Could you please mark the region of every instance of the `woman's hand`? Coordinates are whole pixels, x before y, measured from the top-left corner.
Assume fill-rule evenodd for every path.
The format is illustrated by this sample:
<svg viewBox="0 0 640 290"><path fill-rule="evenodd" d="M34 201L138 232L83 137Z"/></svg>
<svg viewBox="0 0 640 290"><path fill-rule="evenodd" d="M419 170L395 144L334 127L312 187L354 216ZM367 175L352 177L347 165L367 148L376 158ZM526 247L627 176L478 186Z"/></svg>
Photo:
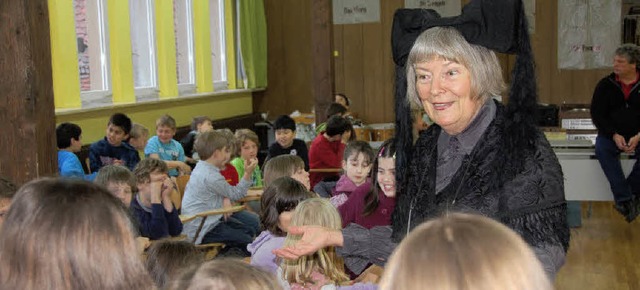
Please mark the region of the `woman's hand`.
<svg viewBox="0 0 640 290"><path fill-rule="evenodd" d="M320 249L332 246L343 246L343 239L342 232L335 230L319 226L299 226L301 227L290 226L287 230L289 234L302 235L301 240L291 246L274 250L273 253L282 258L295 260L302 256L313 254Z"/></svg>

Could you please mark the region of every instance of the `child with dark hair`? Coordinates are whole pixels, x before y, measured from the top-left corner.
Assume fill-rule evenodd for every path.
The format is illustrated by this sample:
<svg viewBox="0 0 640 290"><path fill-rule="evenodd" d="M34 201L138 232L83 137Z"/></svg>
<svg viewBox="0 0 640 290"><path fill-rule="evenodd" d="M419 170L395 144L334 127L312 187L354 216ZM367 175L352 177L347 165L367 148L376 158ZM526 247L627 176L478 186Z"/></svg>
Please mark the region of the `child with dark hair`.
<svg viewBox="0 0 640 290"><path fill-rule="evenodd" d="M104 165L124 165L132 171L140 160L137 150L125 141L129 138L129 134L132 127L132 123L130 118L124 114L120 113L115 113L109 119L106 131L106 135L103 139L96 142L91 145L89 155L91 172L98 172Z"/></svg>
<svg viewBox="0 0 640 290"><path fill-rule="evenodd" d="M289 115L280 115L274 123L274 126L276 142L270 145L266 161L277 156L286 154L299 156L304 162L304 169L308 171L309 169L308 151L306 143L302 140L295 138L296 134L296 125L294 120Z"/></svg>
<svg viewBox="0 0 640 290"><path fill-rule="evenodd" d="M204 255L198 250L194 244L184 241L173 241L168 240L155 243L148 249L145 265L151 277L154 281L158 289L167 289L171 282L178 279L184 271L193 266L199 265L204 262Z"/></svg>
<svg viewBox="0 0 640 290"><path fill-rule="evenodd" d="M341 167L343 154L346 145L342 141L342 136L349 127L350 123L348 120L340 116L332 116L327 122L326 131L321 132L312 142L309 152L309 157L310 169L337 169ZM325 178L335 176L339 173L327 173L311 172L310 175L311 186L312 188L319 182Z"/></svg>
<svg viewBox="0 0 640 290"><path fill-rule="evenodd" d="M82 130L78 125L71 123L65 123L67 122L59 124L56 128L56 134L58 153L58 171L61 177L69 177L82 178L89 181L95 179L96 173L85 175L79 159L75 153L80 151L82 146L81 138Z"/></svg>
<svg viewBox="0 0 640 290"><path fill-rule="evenodd" d="M199 133L213 130L212 120L207 116L197 116L192 119L191 130L185 137L180 140L180 144L182 145L186 157L186 161L189 166L193 169L199 158L198 158L193 146L196 138Z"/></svg>
<svg viewBox="0 0 640 290"><path fill-rule="evenodd" d="M277 249L283 246L286 235L286 231L293 211L300 201L310 198L315 197L315 194L309 192L305 186L296 180L288 176L284 176L276 179L267 187L261 197L261 205L262 209L260 218L263 230L253 243L249 244L247 248L251 255L251 264L259 267L272 273L276 273L278 266L277 258L271 251Z"/></svg>
<svg viewBox="0 0 640 290"><path fill-rule="evenodd" d="M329 119L334 116L339 116L344 117L347 112L347 108L342 105L338 103L331 103L327 109L326 112L326 118ZM319 124L316 128L316 134L320 134L321 132L325 131L327 127L328 121L327 122Z"/></svg>

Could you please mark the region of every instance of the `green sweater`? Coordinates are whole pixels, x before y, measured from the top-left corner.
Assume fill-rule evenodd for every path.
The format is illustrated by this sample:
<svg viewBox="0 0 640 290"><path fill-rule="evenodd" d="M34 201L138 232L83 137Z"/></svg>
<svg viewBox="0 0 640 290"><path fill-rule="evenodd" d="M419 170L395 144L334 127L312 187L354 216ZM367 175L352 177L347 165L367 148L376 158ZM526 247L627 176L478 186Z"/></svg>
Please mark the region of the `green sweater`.
<svg viewBox="0 0 640 290"><path fill-rule="evenodd" d="M244 166L244 160L240 157L236 157L230 162L236 169L238 173L239 179L242 179L244 175L245 171ZM253 172L252 177L253 186L259 186L257 187L263 186L262 175L259 165L257 165Z"/></svg>

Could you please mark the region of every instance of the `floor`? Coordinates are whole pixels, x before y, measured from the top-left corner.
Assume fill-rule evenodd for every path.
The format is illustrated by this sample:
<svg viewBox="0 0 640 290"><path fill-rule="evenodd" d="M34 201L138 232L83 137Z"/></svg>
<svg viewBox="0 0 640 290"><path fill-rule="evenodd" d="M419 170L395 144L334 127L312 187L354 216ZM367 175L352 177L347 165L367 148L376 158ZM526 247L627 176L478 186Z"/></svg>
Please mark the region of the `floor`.
<svg viewBox="0 0 640 290"><path fill-rule="evenodd" d="M557 276L555 285L558 290L617 289L640 289L640 218L630 224L626 223L622 217L614 210L612 202L582 202L582 226L571 230L571 242L566 263ZM589 215L590 204L592 213Z"/></svg>

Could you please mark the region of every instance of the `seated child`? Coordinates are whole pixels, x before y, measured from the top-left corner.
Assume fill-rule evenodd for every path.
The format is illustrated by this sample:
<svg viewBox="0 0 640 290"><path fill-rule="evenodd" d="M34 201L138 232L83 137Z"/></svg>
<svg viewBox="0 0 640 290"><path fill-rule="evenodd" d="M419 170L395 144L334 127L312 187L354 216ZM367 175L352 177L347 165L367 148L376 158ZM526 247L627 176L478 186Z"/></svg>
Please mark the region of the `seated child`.
<svg viewBox="0 0 640 290"><path fill-rule="evenodd" d="M304 169L308 171L309 169L308 152L306 143L302 140L295 138L296 134L296 125L294 120L287 115L282 115L274 121L274 126L276 142L270 145L266 161L280 155L292 155L299 156L304 161Z"/></svg>
<svg viewBox="0 0 640 290"><path fill-rule="evenodd" d="M259 145L259 140L257 135L252 131L248 129L237 129L235 135L239 149L237 152L239 156L231 160L231 164L235 167L238 172L239 176L243 176L245 172L244 164L249 160L257 158L257 156ZM258 187L263 186L260 167L256 165L255 169L249 172L251 174L252 186Z"/></svg>
<svg viewBox="0 0 640 290"><path fill-rule="evenodd" d="M310 190L310 183L309 174L304 167L304 163L301 158L295 155L280 155L269 160L265 163L264 172L264 178L263 183L265 187L269 186L271 182L281 177L286 176L293 178L303 184L307 190Z"/></svg>
<svg viewBox="0 0 640 290"><path fill-rule="evenodd" d="M239 183L239 176L238 172L235 167L231 164L229 159L224 166L224 168L220 170L220 173L230 185L234 186ZM229 142L229 148L230 152L237 152L237 146L235 136L231 130L226 128L215 130L221 133L225 136ZM230 158L234 158L233 154Z"/></svg>
<svg viewBox="0 0 640 290"><path fill-rule="evenodd" d="M96 174L94 173L87 175L86 176L79 159L75 153L80 151L82 146L81 137L82 130L78 125L71 123L61 123L56 128L56 135L58 151L58 171L61 177L71 177L82 178L90 181L94 179Z"/></svg>
<svg viewBox="0 0 640 290"><path fill-rule="evenodd" d="M172 195L179 194L174 183L167 174L168 170L166 163L160 160L152 158L148 158L141 161L136 167L133 172L136 178L138 193L131 203L131 209L133 214L137 219L141 236L154 240L170 236L177 236L182 232L183 226L179 218L179 214L171 200Z"/></svg>
<svg viewBox="0 0 640 290"><path fill-rule="evenodd" d="M280 248L284 245L286 230L289 224L291 217L293 211L300 201L316 196L307 190L301 183L290 177L285 176L276 179L269 183L261 197L261 204L262 208L260 220L263 230L254 242L248 245L248 250L251 254L251 264L275 274L278 268L279 260L271 251ZM276 159L272 159L268 164Z"/></svg>
<svg viewBox="0 0 640 290"><path fill-rule="evenodd" d="M349 277L345 274L343 260L337 255L335 247L320 248L318 251L309 255L302 256L295 260L283 260L278 271L277 276L285 286L286 289L336 289L337 286L350 284ZM342 229L339 215L334 206L329 203L329 201L323 198L311 198L300 202L293 212L290 223L291 226L319 226L337 230ZM357 283L349 286L337 287L339 289L378 289L374 284L361 284ZM284 242L285 246L292 246L300 240L301 236L297 235L288 234Z"/></svg>
<svg viewBox="0 0 640 290"><path fill-rule="evenodd" d="M105 138L94 143L90 147L89 157L90 161L90 168L91 172L98 172L104 165L124 165L132 171L140 160L138 153L131 145L124 141L128 138L132 125L130 118L121 113L115 113L110 118L107 126Z"/></svg>
<svg viewBox="0 0 640 290"><path fill-rule="evenodd" d="M395 174L395 148L394 139L389 139L382 144L379 150L372 169L371 187L361 186L353 191L346 202L337 208L342 218L343 228L352 223L356 223L365 228L370 229L376 226L387 226L391 224L391 216L395 207L396 185Z"/></svg>
<svg viewBox="0 0 640 290"><path fill-rule="evenodd" d="M147 257L145 265L151 277L154 281L158 289L167 289L171 282L179 278L181 274L191 266L198 266L204 262L204 255L191 243L184 241L173 241L167 240L157 242L152 245L147 252Z"/></svg>
<svg viewBox="0 0 640 290"><path fill-rule="evenodd" d="M367 191L370 189L370 181L368 177L374 158L374 152L368 142L362 141L354 141L347 144L343 157L342 164L342 168L344 173L337 182L320 182L314 189L320 196L327 197L328 193L331 198L331 203L338 207L344 203L352 192L361 187Z"/></svg>
<svg viewBox="0 0 640 290"><path fill-rule="evenodd" d="M202 264L198 266L187 269L181 277L173 282L170 289L175 290L181 290L185 289L192 290L198 289L227 290L282 290L282 287L273 275L237 259L226 259L216 259Z"/></svg>
<svg viewBox="0 0 640 290"><path fill-rule="evenodd" d="M136 186L136 179L132 172L123 166L113 165L107 165L100 169L94 181L95 183L104 187L112 194L123 202L126 207L130 207L133 196L133 193Z"/></svg>
<svg viewBox="0 0 640 290"><path fill-rule="evenodd" d="M139 151L144 151L148 141L149 137L149 130L141 124L134 123L131 130L128 143L134 148Z"/></svg>
<svg viewBox="0 0 640 290"><path fill-rule="evenodd" d="M13 198L17 190L17 188L12 182L7 179L0 177L0 228L5 216L8 211L11 204Z"/></svg>
<svg viewBox="0 0 640 290"><path fill-rule="evenodd" d="M309 152L310 169L340 168L345 146L341 141L343 133L349 128L350 124L348 120L339 116L332 116L327 122L327 130L318 135L312 142ZM338 175L337 173L327 173L311 172L310 175L311 187L314 188L314 186L325 178Z"/></svg>
<svg viewBox="0 0 640 290"><path fill-rule="evenodd" d="M223 208L223 198L227 197L233 201L243 198L252 184L251 175L258 162L256 158L245 161L244 167L246 170L237 186L230 186L220 172L220 168L224 167L230 158L230 149L231 145L228 139L220 132L213 131L200 134L194 145L201 159L196 165L187 185L182 203L182 213L186 215L194 215L201 212ZM244 211L234 213L230 218L221 219L222 216L211 216L207 218L195 242L196 244L220 242L227 245L226 249L236 248L246 252L246 245L250 243L259 230L259 221L257 215ZM198 218L185 224L184 233L193 241L201 220Z"/></svg>
<svg viewBox="0 0 640 290"><path fill-rule="evenodd" d="M340 93L336 93L334 96L334 102L340 104L346 108L348 110L350 106L350 101L346 96L345 94Z"/></svg>
<svg viewBox="0 0 640 290"><path fill-rule="evenodd" d="M197 135L202 132L209 131L213 130L212 122L210 118L206 116L199 116L193 118L191 125L191 130L180 142L183 148L186 158L186 162L193 168L198 160L197 152L194 151L193 146Z"/></svg>
<svg viewBox="0 0 640 290"><path fill-rule="evenodd" d="M191 167L185 163L186 157L181 144L172 138L176 132L176 124L175 119L168 115L162 115L156 122L156 135L149 139L148 143L144 151L146 157L150 158L159 159L165 161L169 169L169 176L176 177L181 173L184 174L189 174L191 171Z"/></svg>
<svg viewBox="0 0 640 290"><path fill-rule="evenodd" d="M337 116L344 117L347 112L347 108L342 105L338 103L332 103L327 107L326 112L326 116L327 120L334 116ZM321 132L326 131L327 122L326 122L319 124L316 128L316 134L320 136Z"/></svg>

